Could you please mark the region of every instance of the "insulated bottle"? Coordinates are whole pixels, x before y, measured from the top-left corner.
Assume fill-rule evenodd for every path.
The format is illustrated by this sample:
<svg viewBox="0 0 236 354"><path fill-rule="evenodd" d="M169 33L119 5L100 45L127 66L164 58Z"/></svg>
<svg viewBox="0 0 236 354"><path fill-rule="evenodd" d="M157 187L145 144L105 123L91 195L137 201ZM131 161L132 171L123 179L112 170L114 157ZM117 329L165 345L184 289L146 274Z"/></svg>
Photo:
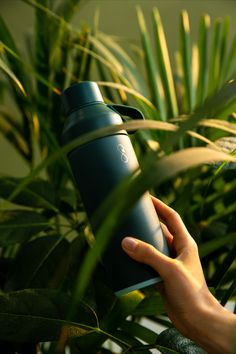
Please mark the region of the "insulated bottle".
<svg viewBox="0 0 236 354"><path fill-rule="evenodd" d="M98 138L74 149L68 153L68 157L89 221L112 190L126 177L134 172L139 166L130 138L125 130L121 130L108 136ZM158 274L148 266L134 261L122 250L121 241L126 236L132 236L151 244L163 253L168 254L168 249L165 238L162 233L161 227L149 194L147 191L136 203L128 213L117 229L112 235L102 256L102 262L105 268L109 282L116 295L122 295L134 290L143 288L158 282L161 280ZM129 116L137 119L143 118L142 113L133 107L118 105L106 105L96 82L87 82L77 83L63 91L62 100L67 118L62 135L63 144L70 142L86 133L94 131L100 128L122 123L122 116ZM96 230L91 226L96 237ZM121 198L129 198L128 195Z"/></svg>

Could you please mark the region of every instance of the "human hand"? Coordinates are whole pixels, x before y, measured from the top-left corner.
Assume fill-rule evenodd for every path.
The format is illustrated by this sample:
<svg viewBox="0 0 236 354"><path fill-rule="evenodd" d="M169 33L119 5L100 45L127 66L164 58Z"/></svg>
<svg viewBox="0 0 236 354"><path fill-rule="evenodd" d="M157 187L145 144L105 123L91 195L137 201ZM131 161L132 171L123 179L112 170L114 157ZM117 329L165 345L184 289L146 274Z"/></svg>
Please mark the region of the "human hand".
<svg viewBox="0 0 236 354"><path fill-rule="evenodd" d="M153 202L157 213L162 222L162 228L174 258L171 258L163 254L149 244L133 238L127 237L122 240L122 246L125 252L136 261L145 263L150 266L159 273L163 281L157 286L164 300L165 307L168 315L175 327L185 336L193 340L210 353L218 354L227 353L233 353L231 346L231 341L233 337L233 333L236 329L236 316L231 313L221 306L208 289L203 272L199 257L197 244L191 236L185 226L179 214L156 198L152 197Z"/></svg>

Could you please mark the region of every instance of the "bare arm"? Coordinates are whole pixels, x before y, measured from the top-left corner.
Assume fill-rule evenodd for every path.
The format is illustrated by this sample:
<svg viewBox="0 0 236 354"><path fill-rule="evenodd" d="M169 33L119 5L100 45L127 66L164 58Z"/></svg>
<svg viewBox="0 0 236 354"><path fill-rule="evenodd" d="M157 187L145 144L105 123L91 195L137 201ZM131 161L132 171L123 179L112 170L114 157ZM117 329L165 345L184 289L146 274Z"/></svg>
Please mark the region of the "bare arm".
<svg viewBox="0 0 236 354"><path fill-rule="evenodd" d="M128 237L124 238L122 242L122 246L125 252L135 260L149 265L157 271L163 279L163 283L157 286L164 300L167 313L176 328L185 336L193 340L209 353L216 354L231 354L236 353L236 349L232 350L233 344L233 338L236 333L236 315L231 313L219 304L215 297L211 294L206 284L199 257L197 245L187 230L180 216L172 209L157 199L153 197L153 203L160 218L163 222L163 230L170 246L175 254L175 259L164 255L150 245L136 239Z"/></svg>

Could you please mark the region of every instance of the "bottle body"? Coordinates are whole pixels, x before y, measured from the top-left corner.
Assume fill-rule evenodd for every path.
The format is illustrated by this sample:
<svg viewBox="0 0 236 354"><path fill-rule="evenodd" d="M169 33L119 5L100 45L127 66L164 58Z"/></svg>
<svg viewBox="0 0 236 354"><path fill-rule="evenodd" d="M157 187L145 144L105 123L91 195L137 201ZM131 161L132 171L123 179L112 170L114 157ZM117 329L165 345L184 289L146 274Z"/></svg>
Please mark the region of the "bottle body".
<svg viewBox="0 0 236 354"><path fill-rule="evenodd" d="M122 180L140 167L129 137L125 130L119 130L117 133L98 138L90 142L76 148L69 152L68 158L90 222L92 217L110 193ZM168 247L152 202L147 191L135 204L127 214L119 226L109 239L107 247L102 257L102 261L106 270L110 284L117 295L122 295L132 290L142 288L160 281L159 275L151 268L143 264L134 261L122 250L121 241L126 236L133 236L151 244L163 253L168 254ZM116 105L112 106L105 105L98 87L94 82L83 82L70 87L64 91L62 98L66 113L68 117L62 134L63 142L67 143L80 136L98 129L122 123L122 119L118 111L120 107ZM140 117L141 112L134 108L122 106L122 112L135 115ZM93 230L96 238L96 231L91 224ZM129 195L120 197L129 198Z"/></svg>
<svg viewBox="0 0 236 354"><path fill-rule="evenodd" d="M90 219L105 199L123 178L135 171L138 167L138 162L130 140L126 133L122 133L98 139L72 151L68 156L85 208ZM160 281L159 275L149 267L134 261L124 253L121 247L121 240L126 236L133 236L151 244L162 252L167 253L168 249L164 238L162 232L159 221L149 194L145 193L138 201L127 215L124 220L109 240L108 245L102 257L102 261L107 272L109 282L117 295L121 295L135 289L142 288Z"/></svg>

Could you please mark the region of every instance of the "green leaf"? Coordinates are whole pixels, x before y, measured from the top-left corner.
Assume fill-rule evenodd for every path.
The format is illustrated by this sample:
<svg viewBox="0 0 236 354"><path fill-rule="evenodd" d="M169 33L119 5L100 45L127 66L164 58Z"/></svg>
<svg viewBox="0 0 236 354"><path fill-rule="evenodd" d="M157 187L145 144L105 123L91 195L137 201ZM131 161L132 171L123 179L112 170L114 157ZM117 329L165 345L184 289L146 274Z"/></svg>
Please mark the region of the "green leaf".
<svg viewBox="0 0 236 354"><path fill-rule="evenodd" d="M208 95L210 95L216 90L218 86L218 82L221 68L220 65L220 54L221 41L222 25L222 21L219 17L215 20L214 27L213 42L212 47L210 65L208 84Z"/></svg>
<svg viewBox="0 0 236 354"><path fill-rule="evenodd" d="M7 246L13 244L25 242L38 233L49 227L49 223L47 218L40 214L32 211L20 210L14 210L12 211L5 211L1 213L0 226L0 246Z"/></svg>
<svg viewBox="0 0 236 354"><path fill-rule="evenodd" d="M221 303L222 306L225 306L226 304L235 293L236 289L236 279L234 279L234 280L231 284L229 288L227 289L222 298L220 303Z"/></svg>
<svg viewBox="0 0 236 354"><path fill-rule="evenodd" d="M0 58L0 68L7 74L17 87L24 96L26 96L26 94L25 90L23 86L19 80L16 76L8 66L3 60L4 59Z"/></svg>
<svg viewBox="0 0 236 354"><path fill-rule="evenodd" d="M200 21L199 30L198 48L199 60L199 71L198 75L197 94L197 105L198 105L202 104L206 96L207 87L208 63L208 49L209 37L210 19L209 15L203 15Z"/></svg>
<svg viewBox="0 0 236 354"><path fill-rule="evenodd" d="M169 151L171 146L174 146L181 138L186 131L194 128L203 118L210 117L214 117L215 113L220 110L224 114L224 107L227 107L228 104L230 104L236 100L236 80L232 80L226 84L217 92L213 95L209 97L205 100L203 104L196 109L196 112L189 116L180 126L176 133L172 136L171 141L169 139L164 142L162 146L163 150Z"/></svg>
<svg viewBox="0 0 236 354"><path fill-rule="evenodd" d="M38 178L33 181L16 196L12 201L16 204L37 208L41 208L48 209L58 212L57 205L56 207L57 202L56 197L56 192L54 188L50 182ZM23 178L5 177L0 177L0 196L7 200L16 188L23 180Z"/></svg>
<svg viewBox="0 0 236 354"><path fill-rule="evenodd" d="M229 41L228 39L230 26L230 20L229 16L226 16L223 20L222 28L222 32L220 50L220 64L219 83L219 87L227 81L227 79L224 74L224 68L227 61L227 45Z"/></svg>
<svg viewBox="0 0 236 354"><path fill-rule="evenodd" d="M62 18L66 21L69 21L72 17L78 10L79 8L79 4L81 0L66 0L68 1L64 1L58 5L58 7L54 10L57 15Z"/></svg>
<svg viewBox="0 0 236 354"><path fill-rule="evenodd" d="M199 249L200 257L202 258L207 256L217 250L223 246L230 245L236 243L236 235L235 233L231 233L229 234L228 234L223 237L216 239L216 238L212 240L199 245Z"/></svg>
<svg viewBox="0 0 236 354"><path fill-rule="evenodd" d="M16 76L20 83L20 87L24 85L24 90L28 91L29 86L29 82L27 78L27 76L23 67L21 63L16 60L13 56L8 55L7 51L5 54L6 54L7 60L9 64L11 72L13 72L15 76ZM3 47L4 49L4 45L6 46L18 56L20 56L20 54L18 50L14 40L7 26L2 17L1 15L0 17L0 45L1 51L0 49L1 52ZM23 91L23 93L25 96L25 91Z"/></svg>
<svg viewBox="0 0 236 354"><path fill-rule="evenodd" d="M160 315L166 312L163 304L163 301L160 295L160 294L157 293L157 294L149 296L146 296L138 305L134 310L132 313L135 316L149 316Z"/></svg>
<svg viewBox="0 0 236 354"><path fill-rule="evenodd" d="M77 311L78 318L84 320L84 324L69 322L65 320L67 311L70 301L70 297L55 291L49 290L24 290L0 295L0 340L12 342L33 342L54 341L60 339L61 336L69 337L82 336L92 330L91 323L94 324L94 317L85 306L78 307Z"/></svg>
<svg viewBox="0 0 236 354"><path fill-rule="evenodd" d="M160 15L158 9L154 7L153 11L154 31L155 37L155 41L157 53L157 58L159 65L160 69L160 73L162 80L164 91L166 96L168 111L169 109L169 116L174 117L178 116L178 110L177 101L174 84L172 72L170 62L167 45L166 40Z"/></svg>
<svg viewBox="0 0 236 354"><path fill-rule="evenodd" d="M190 34L190 29L188 13L186 11L182 11L180 21L180 49L182 66L184 86L185 90L186 106L186 112L192 112L195 104L195 95L192 80L192 52Z"/></svg>
<svg viewBox="0 0 236 354"><path fill-rule="evenodd" d="M226 59L225 64L223 70L223 78L226 80L232 79L235 73L235 69L236 51L236 35L235 35L232 42L231 47L229 51L228 57Z"/></svg>
<svg viewBox="0 0 236 354"><path fill-rule="evenodd" d="M147 343L155 343L157 339L158 335L158 334L142 325L136 322L125 320L120 324L121 329L135 337L140 339Z"/></svg>
<svg viewBox="0 0 236 354"><path fill-rule="evenodd" d="M164 93L160 77L157 71L157 66L154 60L154 55L152 51L149 35L147 30L143 13L139 5L137 8L137 12L139 27L141 35L142 44L145 58L147 77L149 84L151 92L152 102L157 108L159 112L161 120L166 120L166 108L164 104Z"/></svg>
<svg viewBox="0 0 236 354"><path fill-rule="evenodd" d="M8 275L8 279L4 288L9 291L27 288L55 288L60 287L68 270L69 264L68 260L69 242L58 235L54 235L52 236L44 236L23 244L20 248L15 259L14 265Z"/></svg>
<svg viewBox="0 0 236 354"><path fill-rule="evenodd" d="M202 126L206 127L219 129L233 134L236 134L236 124L232 123L231 123L227 121L216 119L207 119L205 120L201 120L199 123L200 126Z"/></svg>
<svg viewBox="0 0 236 354"><path fill-rule="evenodd" d="M11 115L5 112L1 111L0 112L0 131L3 135L5 139L7 139L10 144L28 161L30 161L31 155L29 148L24 136L23 132L21 131L21 127L13 120Z"/></svg>

